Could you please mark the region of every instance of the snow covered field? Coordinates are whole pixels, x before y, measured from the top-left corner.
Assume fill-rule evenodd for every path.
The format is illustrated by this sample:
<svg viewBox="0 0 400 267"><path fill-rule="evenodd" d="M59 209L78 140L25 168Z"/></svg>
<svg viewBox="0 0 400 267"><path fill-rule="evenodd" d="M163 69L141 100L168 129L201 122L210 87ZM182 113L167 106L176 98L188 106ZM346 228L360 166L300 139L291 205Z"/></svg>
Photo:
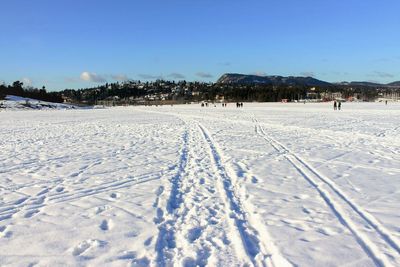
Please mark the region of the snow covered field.
<svg viewBox="0 0 400 267"><path fill-rule="evenodd" d="M311 104L245 104L241 110L233 105L203 108L198 105L151 107L125 107L97 110L57 110L0 112L0 266L74 266L79 265L104 266L244 266L400 266L400 104L364 103L344 103L342 111L333 111L331 103Z"/></svg>

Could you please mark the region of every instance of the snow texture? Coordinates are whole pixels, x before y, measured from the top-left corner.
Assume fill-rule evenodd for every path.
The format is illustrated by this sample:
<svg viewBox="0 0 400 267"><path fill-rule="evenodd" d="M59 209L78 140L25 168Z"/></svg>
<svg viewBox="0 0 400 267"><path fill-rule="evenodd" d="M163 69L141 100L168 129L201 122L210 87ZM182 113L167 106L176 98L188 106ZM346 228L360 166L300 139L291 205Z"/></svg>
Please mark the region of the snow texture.
<svg viewBox="0 0 400 267"><path fill-rule="evenodd" d="M334 111L331 103L307 104L259 103L245 104L244 108L213 106L201 108L199 104L150 107L124 107L103 109L0 112L1 151L0 156L0 266L261 266L400 266L400 104L364 103L344 103L342 111Z"/></svg>
<svg viewBox="0 0 400 267"><path fill-rule="evenodd" d="M43 101L38 100L29 98L19 97L20 96L7 95L4 100L0 100L0 112L2 109L7 110L25 110L34 109L38 110L51 109L75 109L79 107L73 105L67 104L56 103Z"/></svg>

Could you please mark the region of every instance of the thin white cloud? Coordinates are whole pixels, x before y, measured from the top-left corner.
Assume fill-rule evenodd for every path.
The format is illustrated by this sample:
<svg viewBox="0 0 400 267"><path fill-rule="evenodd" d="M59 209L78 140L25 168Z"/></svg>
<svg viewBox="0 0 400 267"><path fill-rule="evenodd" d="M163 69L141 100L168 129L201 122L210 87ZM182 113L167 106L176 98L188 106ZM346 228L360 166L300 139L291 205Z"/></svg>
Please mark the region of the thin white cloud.
<svg viewBox="0 0 400 267"><path fill-rule="evenodd" d="M197 71L196 76L203 78L213 78L213 75L209 73L202 72L198 72Z"/></svg>
<svg viewBox="0 0 400 267"><path fill-rule="evenodd" d="M172 73L167 76L170 77L174 79L185 79L185 76L183 74L179 73Z"/></svg>
<svg viewBox="0 0 400 267"><path fill-rule="evenodd" d="M86 71L84 72L82 72L80 76L81 80L85 81L98 83L102 83L106 82L106 79L102 76L99 75L95 73L91 73Z"/></svg>
<svg viewBox="0 0 400 267"><path fill-rule="evenodd" d="M225 66L230 66L233 64L230 62L219 62L218 65Z"/></svg>
<svg viewBox="0 0 400 267"><path fill-rule="evenodd" d="M64 79L66 83L76 83L80 81L80 80L79 78L71 77L67 77Z"/></svg>
<svg viewBox="0 0 400 267"><path fill-rule="evenodd" d="M390 73L378 71L374 71L370 76L382 78L393 78L396 76Z"/></svg>
<svg viewBox="0 0 400 267"><path fill-rule="evenodd" d="M348 72L332 71L334 72L330 72L334 75L337 76L347 76L351 74Z"/></svg>
<svg viewBox="0 0 400 267"><path fill-rule="evenodd" d="M378 58L371 60L371 61L375 63L386 63L394 60L392 58L380 57L382 58Z"/></svg>
<svg viewBox="0 0 400 267"><path fill-rule="evenodd" d="M142 79L149 80L162 79L164 78L160 75L143 74L142 74L137 75Z"/></svg>
<svg viewBox="0 0 400 267"><path fill-rule="evenodd" d="M126 81L130 79L126 76L128 75L122 74L112 74L111 77L113 80L120 81Z"/></svg>
<svg viewBox="0 0 400 267"><path fill-rule="evenodd" d="M21 79L21 81L25 87L30 86L32 86L32 80L29 78L25 77Z"/></svg>
<svg viewBox="0 0 400 267"><path fill-rule="evenodd" d="M251 75L262 76L267 76L267 73L263 71L257 71L252 73L251 74Z"/></svg>
<svg viewBox="0 0 400 267"><path fill-rule="evenodd" d="M311 71L305 71L300 73L301 76L310 77L315 77L315 73Z"/></svg>

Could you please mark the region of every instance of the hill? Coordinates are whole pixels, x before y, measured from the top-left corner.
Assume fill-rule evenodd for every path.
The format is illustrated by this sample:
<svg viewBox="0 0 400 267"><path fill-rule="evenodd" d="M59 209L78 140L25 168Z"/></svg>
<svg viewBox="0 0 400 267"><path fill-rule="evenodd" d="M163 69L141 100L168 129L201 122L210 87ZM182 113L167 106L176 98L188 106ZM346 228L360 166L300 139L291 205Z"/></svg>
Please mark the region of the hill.
<svg viewBox="0 0 400 267"><path fill-rule="evenodd" d="M224 84L262 84L279 85L296 86L294 85L311 86L331 86L331 83L319 80L312 77L305 77L287 76L289 77L281 76L265 76L251 75L231 73L227 73L222 75L217 81L217 83Z"/></svg>
<svg viewBox="0 0 400 267"><path fill-rule="evenodd" d="M400 81L395 81L397 82L388 83L387 85L389 86L393 86L400 87Z"/></svg>

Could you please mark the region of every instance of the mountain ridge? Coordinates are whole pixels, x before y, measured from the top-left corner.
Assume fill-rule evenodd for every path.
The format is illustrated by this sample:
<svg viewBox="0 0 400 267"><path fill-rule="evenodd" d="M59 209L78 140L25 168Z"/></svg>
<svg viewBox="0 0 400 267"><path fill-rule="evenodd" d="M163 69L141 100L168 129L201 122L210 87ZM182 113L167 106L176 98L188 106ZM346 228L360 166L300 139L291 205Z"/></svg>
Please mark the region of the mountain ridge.
<svg viewBox="0 0 400 267"><path fill-rule="evenodd" d="M270 85L303 86L333 86L338 85L355 86L378 87L400 87L400 81L397 81L385 84L372 82L360 81L343 82L333 83L317 79L313 77L307 76L286 76L274 75L264 76L251 74L229 73L225 73L215 82L218 84L263 84Z"/></svg>
<svg viewBox="0 0 400 267"><path fill-rule="evenodd" d="M226 73L221 76L217 81L217 83L225 84L229 83L238 84L259 84L282 85L295 85L318 86L329 86L332 84L327 82L316 79L312 77L288 76L288 77L276 75L272 76L267 76L251 75L235 73Z"/></svg>

